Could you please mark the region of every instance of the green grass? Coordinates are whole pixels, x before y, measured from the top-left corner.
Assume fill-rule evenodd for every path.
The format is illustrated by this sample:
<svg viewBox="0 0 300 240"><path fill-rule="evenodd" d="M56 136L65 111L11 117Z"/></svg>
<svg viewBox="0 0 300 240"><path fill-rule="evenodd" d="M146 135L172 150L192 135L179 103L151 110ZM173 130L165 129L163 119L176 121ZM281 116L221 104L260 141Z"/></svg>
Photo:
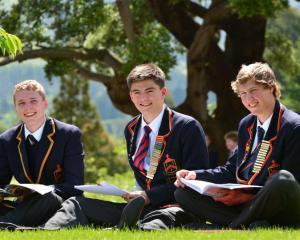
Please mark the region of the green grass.
<svg viewBox="0 0 300 240"><path fill-rule="evenodd" d="M212 231L195 231L179 230L157 231L150 232L136 231L127 231L107 230L99 229L77 228L78 229L54 231L35 231L15 232L1 231L1 240L39 240L67 240L71 239L73 240L77 239L90 240L100 239L115 240L124 239L133 240L143 240L147 239L152 240L164 240L168 239L185 240L191 240L198 239L205 240L210 239L235 240L253 239L257 240L261 239L266 240L280 239L289 240L287 239L295 240L300 239L300 231L292 230L282 230L278 229L274 230L241 231L220 231L216 232Z"/></svg>

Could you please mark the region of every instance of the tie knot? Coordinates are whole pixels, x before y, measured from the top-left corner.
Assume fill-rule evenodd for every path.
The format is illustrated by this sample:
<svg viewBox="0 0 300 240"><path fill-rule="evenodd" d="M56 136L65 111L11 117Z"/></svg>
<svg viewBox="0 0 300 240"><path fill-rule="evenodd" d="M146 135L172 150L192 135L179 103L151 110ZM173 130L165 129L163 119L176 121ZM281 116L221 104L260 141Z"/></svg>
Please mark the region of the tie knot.
<svg viewBox="0 0 300 240"><path fill-rule="evenodd" d="M30 143L33 145L37 143L38 142L33 135L29 134L27 137L28 140L29 138Z"/></svg>
<svg viewBox="0 0 300 240"><path fill-rule="evenodd" d="M257 129L258 141L259 142L261 142L263 140L264 134L265 132L263 128L259 126Z"/></svg>
<svg viewBox="0 0 300 240"><path fill-rule="evenodd" d="M144 130L146 134L151 134L149 133L153 130L147 125L145 127L144 125Z"/></svg>

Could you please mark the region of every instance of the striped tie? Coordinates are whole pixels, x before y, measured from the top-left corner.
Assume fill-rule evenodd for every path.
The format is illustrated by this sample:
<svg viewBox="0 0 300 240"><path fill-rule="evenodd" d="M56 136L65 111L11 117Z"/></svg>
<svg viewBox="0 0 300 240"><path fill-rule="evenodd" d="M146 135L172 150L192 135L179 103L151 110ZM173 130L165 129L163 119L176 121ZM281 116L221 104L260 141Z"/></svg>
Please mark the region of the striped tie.
<svg viewBox="0 0 300 240"><path fill-rule="evenodd" d="M134 160L134 164L138 169L142 171L144 166L144 160L148 153L149 146L150 144L150 140L149 135L151 131L151 129L150 127L146 125L144 128L144 135L137 150L135 154Z"/></svg>

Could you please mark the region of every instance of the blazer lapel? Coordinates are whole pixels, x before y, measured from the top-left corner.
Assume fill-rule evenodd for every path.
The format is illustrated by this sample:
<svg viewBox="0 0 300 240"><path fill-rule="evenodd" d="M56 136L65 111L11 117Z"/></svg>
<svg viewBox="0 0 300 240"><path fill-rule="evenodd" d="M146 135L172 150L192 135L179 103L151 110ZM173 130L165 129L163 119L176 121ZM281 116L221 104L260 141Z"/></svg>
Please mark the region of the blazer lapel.
<svg viewBox="0 0 300 240"><path fill-rule="evenodd" d="M158 163L161 161L166 145L167 138L170 134L172 130L172 124L173 112L167 106L164 111L164 112L160 128L159 129L158 135L156 139L157 144L158 142L162 143L162 146L160 150L158 161Z"/></svg>
<svg viewBox="0 0 300 240"><path fill-rule="evenodd" d="M246 145L245 155L242 163L237 170L237 178L240 183L252 185L253 184L258 175L263 172L264 168L267 164L267 163L270 159L271 153L272 155L274 141L277 139L277 135L281 125L281 121L282 115L284 111L284 107L280 105L281 104L277 101L276 101L272 118L267 132L263 142L265 142L266 153L264 154L264 158L258 162L256 161L254 164L254 174L250 177L249 181L245 181L245 180L239 178L239 170L244 167L243 162L247 159L247 155L250 153L251 149L250 141L252 145L253 144L253 140L255 136L256 132L256 118L254 118L254 120L248 130L249 134L249 138L251 135L251 137Z"/></svg>
<svg viewBox="0 0 300 240"><path fill-rule="evenodd" d="M171 110L170 110L167 106L164 111L164 112L161 124L159 129L158 136L158 137L162 137L165 138L170 134L172 127L172 120L173 114Z"/></svg>
<svg viewBox="0 0 300 240"><path fill-rule="evenodd" d="M49 156L53 147L54 143L53 135L54 135L56 130L54 120L50 118L46 120L46 121L41 140L39 142L38 154L37 155L39 159L38 161L38 165L36 169L38 169L38 173L36 181L36 183L39 183L41 179L44 167L46 163L49 159Z"/></svg>
<svg viewBox="0 0 300 240"><path fill-rule="evenodd" d="M269 141L273 141L277 138L277 134L280 128L281 122L282 111L284 110L284 107L280 105L280 104L277 100L276 102L272 119L271 120L269 128L266 134L265 140Z"/></svg>
<svg viewBox="0 0 300 240"><path fill-rule="evenodd" d="M141 124L141 114L134 119L128 127L129 133L130 133L130 137L129 152L128 150L129 156L130 161L131 159L131 158L134 154L136 150L136 142L139 128Z"/></svg>
<svg viewBox="0 0 300 240"><path fill-rule="evenodd" d="M30 183L34 183L31 176L30 176L28 168L28 160L25 143L24 130L24 124L21 124L16 137L17 145L17 149L20 163L21 163L23 173L25 177Z"/></svg>

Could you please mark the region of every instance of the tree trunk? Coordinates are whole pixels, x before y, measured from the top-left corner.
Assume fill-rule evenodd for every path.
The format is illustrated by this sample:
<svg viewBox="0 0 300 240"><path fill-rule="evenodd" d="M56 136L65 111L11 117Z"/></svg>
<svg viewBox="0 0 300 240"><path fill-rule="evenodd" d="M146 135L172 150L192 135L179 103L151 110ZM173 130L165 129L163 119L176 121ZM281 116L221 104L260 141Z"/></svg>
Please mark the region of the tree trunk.
<svg viewBox="0 0 300 240"><path fill-rule="evenodd" d="M198 29L195 31L195 23L185 26L185 30L181 36L182 22L192 21L187 16L188 9L184 9L180 0L178 4L166 1L150 0L151 5L158 20L169 29L172 34L187 48L187 68L188 72L187 91L187 95L185 101L176 110L191 115L200 121L206 132L210 133L211 137L216 140L214 142L216 148L221 156L220 163L224 163L227 159L228 152L225 148L224 135L227 131L238 129L238 123L247 113L240 100L231 89L230 82L234 80L242 64L248 64L257 61L262 61L262 57L264 49L264 39L266 24L266 19L262 17L241 18L228 9L227 1L214 1L211 7L203 17L203 23L198 25ZM207 102L207 96L209 91L213 91L217 97L217 107L213 117L208 115ZM223 49L217 46L221 29L226 33L225 47ZM177 9L181 3L181 10ZM194 34L190 32L194 29ZM176 18L170 17L171 16L176 16Z"/></svg>

